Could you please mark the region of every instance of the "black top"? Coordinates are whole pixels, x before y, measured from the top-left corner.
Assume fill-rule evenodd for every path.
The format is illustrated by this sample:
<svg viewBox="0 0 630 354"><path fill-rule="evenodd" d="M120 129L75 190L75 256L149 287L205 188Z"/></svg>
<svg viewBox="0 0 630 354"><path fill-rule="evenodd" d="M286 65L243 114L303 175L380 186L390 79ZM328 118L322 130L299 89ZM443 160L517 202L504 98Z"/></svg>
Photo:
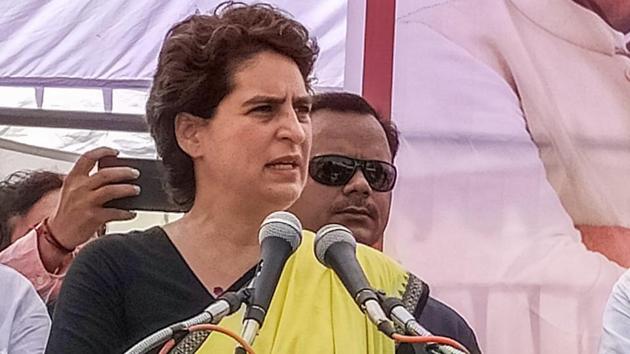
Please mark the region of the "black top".
<svg viewBox="0 0 630 354"><path fill-rule="evenodd" d="M46 353L121 353L145 337L166 326L198 314L215 300L197 278L161 228L155 227L145 231L119 235L110 235L90 243L80 252L67 274L56 305L51 333ZM477 345L473 331L455 311L434 299L429 299L424 309L417 308L415 316L422 312L419 322L434 334L451 337L475 352ZM254 277L255 269L250 269L227 290L238 290Z"/></svg>

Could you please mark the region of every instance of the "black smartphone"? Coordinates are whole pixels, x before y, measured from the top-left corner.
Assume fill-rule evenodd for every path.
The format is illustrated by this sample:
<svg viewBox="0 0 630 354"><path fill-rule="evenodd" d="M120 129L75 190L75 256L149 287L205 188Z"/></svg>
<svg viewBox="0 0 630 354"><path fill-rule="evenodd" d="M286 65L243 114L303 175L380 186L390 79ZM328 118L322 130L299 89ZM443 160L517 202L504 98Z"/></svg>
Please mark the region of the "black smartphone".
<svg viewBox="0 0 630 354"><path fill-rule="evenodd" d="M157 211L172 212L183 212L182 208L171 201L163 186L161 178L164 169L161 161L157 160L129 158L121 158L109 156L99 160L98 165L99 170L104 168L126 166L134 168L140 171L140 175L138 179L121 182L119 183L128 183L140 186L141 190L140 194L136 196L120 198L112 200L104 204L105 207L129 210Z"/></svg>

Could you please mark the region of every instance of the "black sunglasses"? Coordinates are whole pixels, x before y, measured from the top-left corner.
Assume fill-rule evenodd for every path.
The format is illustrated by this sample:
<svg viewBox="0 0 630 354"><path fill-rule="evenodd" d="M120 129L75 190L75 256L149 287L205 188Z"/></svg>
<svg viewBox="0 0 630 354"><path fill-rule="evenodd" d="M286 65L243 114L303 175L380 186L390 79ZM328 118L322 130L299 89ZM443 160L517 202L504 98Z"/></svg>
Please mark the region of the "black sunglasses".
<svg viewBox="0 0 630 354"><path fill-rule="evenodd" d="M339 155L322 155L311 158L309 165L309 174L315 181L324 185L333 186L342 186L348 183L352 179L358 168L360 168L368 183L373 190L380 192L387 192L392 190L396 182L397 172L396 168L390 163L384 161L374 160L361 160Z"/></svg>

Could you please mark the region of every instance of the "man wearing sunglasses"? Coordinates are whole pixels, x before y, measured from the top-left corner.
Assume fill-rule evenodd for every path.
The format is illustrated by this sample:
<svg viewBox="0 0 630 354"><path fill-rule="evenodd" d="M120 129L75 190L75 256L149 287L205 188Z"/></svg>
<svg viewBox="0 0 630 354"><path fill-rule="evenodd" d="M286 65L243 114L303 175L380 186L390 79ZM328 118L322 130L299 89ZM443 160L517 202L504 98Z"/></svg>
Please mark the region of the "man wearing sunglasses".
<svg viewBox="0 0 630 354"><path fill-rule="evenodd" d="M394 124L385 120L361 97L353 94L336 92L315 95L311 112L313 138L309 168L309 177L300 198L290 209L300 218L305 229L316 230L329 223L338 223L350 228L358 242L382 250L383 234L389 218L392 194L398 173L393 163L399 145L398 132ZM434 334L450 337L463 344L473 353L480 353L474 333L461 316L448 306L428 296L428 285L411 275L419 285L416 290L423 294L413 301L410 309L422 325Z"/></svg>
<svg viewBox="0 0 630 354"><path fill-rule="evenodd" d="M383 120L362 97L347 93L326 93L315 96L311 115L312 119L313 139L309 169L309 178L300 198L291 209L299 215L305 228L315 230L328 223L338 223L350 228L358 242L382 250L383 233L388 221L392 194L397 174L396 169L392 163L398 148L398 133L393 123Z"/></svg>

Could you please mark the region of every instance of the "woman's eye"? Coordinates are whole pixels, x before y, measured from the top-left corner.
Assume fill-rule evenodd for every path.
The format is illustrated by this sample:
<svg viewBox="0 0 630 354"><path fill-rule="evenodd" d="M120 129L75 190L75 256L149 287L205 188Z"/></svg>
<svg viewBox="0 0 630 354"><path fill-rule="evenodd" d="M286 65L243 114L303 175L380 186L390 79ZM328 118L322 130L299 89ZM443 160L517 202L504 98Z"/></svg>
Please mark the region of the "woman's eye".
<svg viewBox="0 0 630 354"><path fill-rule="evenodd" d="M294 109L300 121L308 121L310 118L311 107L309 106L296 106Z"/></svg>
<svg viewBox="0 0 630 354"><path fill-rule="evenodd" d="M296 113L301 114L309 114L311 110L311 107L306 105L302 106L296 106L294 109Z"/></svg>
<svg viewBox="0 0 630 354"><path fill-rule="evenodd" d="M273 112L273 107L270 105L261 105L253 108L250 112L263 113L269 113Z"/></svg>

